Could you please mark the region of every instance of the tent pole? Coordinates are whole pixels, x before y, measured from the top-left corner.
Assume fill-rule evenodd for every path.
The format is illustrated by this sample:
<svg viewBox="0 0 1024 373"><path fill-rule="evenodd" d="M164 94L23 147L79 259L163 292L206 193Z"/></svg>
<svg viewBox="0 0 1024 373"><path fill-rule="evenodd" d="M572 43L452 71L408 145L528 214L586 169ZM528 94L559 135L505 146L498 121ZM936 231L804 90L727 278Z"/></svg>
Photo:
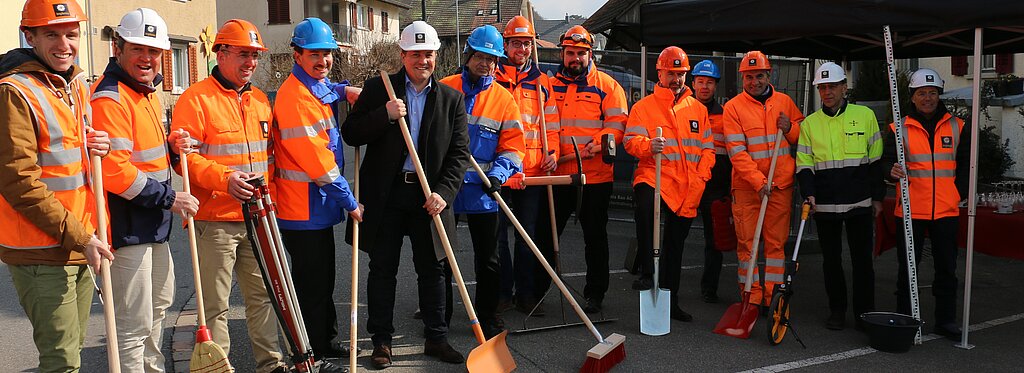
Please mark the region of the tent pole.
<svg viewBox="0 0 1024 373"><path fill-rule="evenodd" d="M647 93L646 87L647 79L647 47L645 44L641 43L640 69L641 73L641 79L640 86L641 98L646 97Z"/></svg>
<svg viewBox="0 0 1024 373"><path fill-rule="evenodd" d="M973 259L977 197L977 187L978 141L980 122L980 100L982 37L983 32L982 28L976 28L974 39L974 55L972 91L972 107L970 152L970 162L968 202L968 224L967 249L964 290L962 335L961 341L953 346L964 349L971 349L975 346L968 343L971 299L972 277Z"/></svg>

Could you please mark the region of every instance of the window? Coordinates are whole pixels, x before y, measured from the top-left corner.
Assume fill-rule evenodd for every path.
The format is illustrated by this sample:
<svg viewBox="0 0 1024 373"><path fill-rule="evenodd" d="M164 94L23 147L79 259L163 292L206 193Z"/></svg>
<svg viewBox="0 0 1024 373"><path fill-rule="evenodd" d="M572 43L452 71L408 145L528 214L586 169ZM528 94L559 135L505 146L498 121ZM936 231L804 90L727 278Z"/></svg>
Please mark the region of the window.
<svg viewBox="0 0 1024 373"><path fill-rule="evenodd" d="M290 23L289 4L289 0L267 0L268 2L269 24L286 24Z"/></svg>
<svg viewBox="0 0 1024 373"><path fill-rule="evenodd" d="M172 94L180 94L188 87L189 79L189 61L187 51L187 47L183 45L172 45L172 52L171 50L172 60L171 73L169 79L172 83Z"/></svg>
<svg viewBox="0 0 1024 373"><path fill-rule="evenodd" d="M362 28L369 28L370 21L369 20L368 7L361 4L357 4L357 27Z"/></svg>
<svg viewBox="0 0 1024 373"><path fill-rule="evenodd" d="M480 9L482 10L478 10L476 14L478 16L483 16L484 14L484 10Z"/></svg>
<svg viewBox="0 0 1024 373"><path fill-rule="evenodd" d="M996 67L995 60L995 55L987 54L989 55L982 55L981 63L981 67L982 71L994 71Z"/></svg>
<svg viewBox="0 0 1024 373"><path fill-rule="evenodd" d="M497 9L492 9L491 8L490 15L497 15L498 13Z"/></svg>
<svg viewBox="0 0 1024 373"><path fill-rule="evenodd" d="M381 32L386 34L389 30L389 16L388 12L382 11L381 12Z"/></svg>

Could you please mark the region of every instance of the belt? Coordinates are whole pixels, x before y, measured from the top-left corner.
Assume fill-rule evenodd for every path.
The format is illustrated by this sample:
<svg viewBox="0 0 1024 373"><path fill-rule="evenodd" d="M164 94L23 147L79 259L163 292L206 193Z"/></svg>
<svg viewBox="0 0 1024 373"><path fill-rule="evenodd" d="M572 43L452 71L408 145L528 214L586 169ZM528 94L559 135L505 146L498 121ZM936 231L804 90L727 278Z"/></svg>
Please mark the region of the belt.
<svg viewBox="0 0 1024 373"><path fill-rule="evenodd" d="M398 174L398 179L404 183L409 184L418 184L419 180L417 174L414 172L403 171Z"/></svg>

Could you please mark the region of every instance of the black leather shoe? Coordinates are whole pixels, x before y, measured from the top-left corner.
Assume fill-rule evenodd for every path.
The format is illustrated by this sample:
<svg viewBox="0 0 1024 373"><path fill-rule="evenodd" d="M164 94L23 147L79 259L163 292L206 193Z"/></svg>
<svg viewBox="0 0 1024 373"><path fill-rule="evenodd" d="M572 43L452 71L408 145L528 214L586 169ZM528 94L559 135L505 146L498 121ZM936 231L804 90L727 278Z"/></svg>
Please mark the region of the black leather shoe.
<svg viewBox="0 0 1024 373"><path fill-rule="evenodd" d="M673 305L670 312L670 318L676 320L686 322L692 322L693 318L690 314L684 311L680 307Z"/></svg>
<svg viewBox="0 0 1024 373"><path fill-rule="evenodd" d="M481 322L481 326L484 333L486 339L490 339L496 336L505 330L505 325L503 319L499 317L492 320L486 320Z"/></svg>
<svg viewBox="0 0 1024 373"><path fill-rule="evenodd" d="M708 303L717 303L719 302L719 298L716 293L710 292L703 292L702 294L702 298L703 302Z"/></svg>
<svg viewBox="0 0 1024 373"><path fill-rule="evenodd" d="M380 346L375 346L370 359L371 365L376 369L384 369L390 367L392 364L392 358L391 347L387 345L378 345Z"/></svg>
<svg viewBox="0 0 1024 373"><path fill-rule="evenodd" d="M653 288L653 278L645 276L641 276L632 283L632 290L644 291L649 290Z"/></svg>
<svg viewBox="0 0 1024 373"><path fill-rule="evenodd" d="M329 359L333 359L348 358L351 352L349 346L335 343L332 343L330 348L322 349L313 349L317 360ZM357 356L359 352L357 347Z"/></svg>
<svg viewBox="0 0 1024 373"><path fill-rule="evenodd" d="M428 356L435 357L444 362L456 364L463 363L465 360L462 354L454 349L447 341L426 341L424 345L424 354Z"/></svg>
<svg viewBox="0 0 1024 373"><path fill-rule="evenodd" d="M290 371L287 366L278 366L278 367L271 371L271 373L289 373Z"/></svg>
<svg viewBox="0 0 1024 373"><path fill-rule="evenodd" d="M845 327L845 312L841 312L833 311L827 320L825 325L827 329L832 330L843 330Z"/></svg>
<svg viewBox="0 0 1024 373"><path fill-rule="evenodd" d="M602 301L595 299L586 299L586 305L582 308L585 313L597 313L602 311Z"/></svg>
<svg viewBox="0 0 1024 373"><path fill-rule="evenodd" d="M327 361L320 361L317 372L322 373L347 373L349 372L348 368L333 364Z"/></svg>
<svg viewBox="0 0 1024 373"><path fill-rule="evenodd" d="M955 323L946 323L936 326L934 332L939 335L943 336L950 340L956 341L960 341L962 338L962 331L960 327Z"/></svg>

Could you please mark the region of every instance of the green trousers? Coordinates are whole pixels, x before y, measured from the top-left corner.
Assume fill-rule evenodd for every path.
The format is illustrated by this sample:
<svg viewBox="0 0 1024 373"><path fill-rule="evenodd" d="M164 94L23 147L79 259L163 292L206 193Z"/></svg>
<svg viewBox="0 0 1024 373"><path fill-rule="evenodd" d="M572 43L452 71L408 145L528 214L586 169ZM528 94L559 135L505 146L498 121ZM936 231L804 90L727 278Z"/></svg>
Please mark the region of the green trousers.
<svg viewBox="0 0 1024 373"><path fill-rule="evenodd" d="M63 266L39 265L12 265L8 267L21 304L33 327L33 339L39 354L39 372L79 372L81 361L80 353L84 342L91 304L94 293L91 273L85 265Z"/></svg>

